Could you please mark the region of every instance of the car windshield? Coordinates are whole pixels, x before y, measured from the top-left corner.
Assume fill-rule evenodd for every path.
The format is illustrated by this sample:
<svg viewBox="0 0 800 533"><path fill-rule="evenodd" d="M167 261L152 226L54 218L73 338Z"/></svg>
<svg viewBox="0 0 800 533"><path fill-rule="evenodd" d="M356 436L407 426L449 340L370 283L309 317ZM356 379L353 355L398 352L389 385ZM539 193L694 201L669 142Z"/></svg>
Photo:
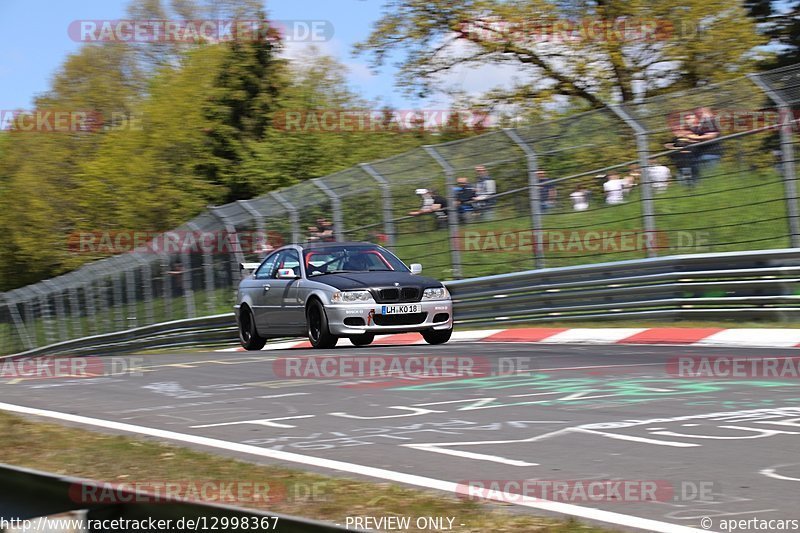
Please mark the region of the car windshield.
<svg viewBox="0 0 800 533"><path fill-rule="evenodd" d="M304 252L304 259L308 276L313 276L326 274L350 272L389 271L409 272L408 268L395 256L387 250L378 246L370 245L332 245L324 247L309 249Z"/></svg>

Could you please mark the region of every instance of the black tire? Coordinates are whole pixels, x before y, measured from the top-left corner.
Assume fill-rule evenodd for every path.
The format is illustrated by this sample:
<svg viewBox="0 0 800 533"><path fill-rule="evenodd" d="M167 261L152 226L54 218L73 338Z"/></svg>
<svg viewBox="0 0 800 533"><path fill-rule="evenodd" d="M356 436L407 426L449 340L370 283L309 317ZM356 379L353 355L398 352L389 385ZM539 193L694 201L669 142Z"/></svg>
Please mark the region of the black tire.
<svg viewBox="0 0 800 533"><path fill-rule="evenodd" d="M335 347L339 338L330 333L326 314L322 305L319 301L313 300L309 305L306 312L307 332L309 340L314 348L322 349Z"/></svg>
<svg viewBox="0 0 800 533"><path fill-rule="evenodd" d="M374 341L375 335L371 333L365 333L360 335L349 337L352 344L359 347L361 346L365 346L370 344Z"/></svg>
<svg viewBox="0 0 800 533"><path fill-rule="evenodd" d="M445 330L431 330L423 331L422 335L425 341L430 344L442 344L448 342L452 334L453 330L452 328Z"/></svg>
<svg viewBox="0 0 800 533"><path fill-rule="evenodd" d="M247 350L255 351L260 350L265 346L267 339L259 335L257 331L253 315L249 308L244 307L240 309L239 326L239 336L241 345Z"/></svg>

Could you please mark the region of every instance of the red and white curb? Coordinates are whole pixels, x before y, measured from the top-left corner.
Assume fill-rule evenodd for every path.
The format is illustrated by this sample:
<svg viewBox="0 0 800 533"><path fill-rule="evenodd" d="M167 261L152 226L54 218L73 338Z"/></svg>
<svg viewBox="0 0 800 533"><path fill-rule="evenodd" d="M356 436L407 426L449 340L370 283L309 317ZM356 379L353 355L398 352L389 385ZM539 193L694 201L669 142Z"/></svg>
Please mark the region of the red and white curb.
<svg viewBox="0 0 800 533"><path fill-rule="evenodd" d="M754 328L737 328L733 329L713 328L528 328L454 331L450 342L499 342L561 344L644 344L705 346L730 347L764 347L783 348L800 347L800 329ZM372 345L405 345L426 344L419 332L377 336ZM311 346L307 340L297 340L268 343L262 350L278 350L298 348L307 348ZM217 350L223 352L245 351L241 347Z"/></svg>

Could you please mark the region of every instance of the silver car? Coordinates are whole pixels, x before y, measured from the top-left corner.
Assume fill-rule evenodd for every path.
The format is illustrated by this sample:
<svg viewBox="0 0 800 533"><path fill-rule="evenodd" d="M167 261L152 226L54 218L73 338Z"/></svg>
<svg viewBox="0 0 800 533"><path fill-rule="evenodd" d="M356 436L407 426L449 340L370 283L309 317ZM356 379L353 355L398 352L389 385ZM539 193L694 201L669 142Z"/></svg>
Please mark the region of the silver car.
<svg viewBox="0 0 800 533"><path fill-rule="evenodd" d="M419 332L429 344L440 344L449 341L453 327L452 302L447 289L435 279L420 276L421 264L412 264L410 269L387 249L364 242L343 243L321 242L302 245L288 245L274 251L259 264L241 264L247 274L239 285L235 309L241 344L248 350L260 350L269 338L307 335L314 348L332 348L341 337L348 337L355 346L369 345L377 334Z"/></svg>

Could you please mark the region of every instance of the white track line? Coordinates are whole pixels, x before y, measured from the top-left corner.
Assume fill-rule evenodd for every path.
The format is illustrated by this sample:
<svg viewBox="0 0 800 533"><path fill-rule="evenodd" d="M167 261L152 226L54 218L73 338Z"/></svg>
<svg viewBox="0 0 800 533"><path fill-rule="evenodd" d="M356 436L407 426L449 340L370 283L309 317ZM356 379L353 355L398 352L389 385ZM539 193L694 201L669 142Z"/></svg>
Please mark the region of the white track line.
<svg viewBox="0 0 800 533"><path fill-rule="evenodd" d="M457 495L459 488L458 483L398 472L390 470L270 449L212 438L87 417L83 416L4 403L0 403L0 410L29 415L51 418L63 421L188 443L203 446L329 469L447 492L451 495ZM517 502L520 496L502 492L496 500L503 502L512 502L518 505L608 523L662 533L698 533L706 531L665 522L570 504L549 501Z"/></svg>

